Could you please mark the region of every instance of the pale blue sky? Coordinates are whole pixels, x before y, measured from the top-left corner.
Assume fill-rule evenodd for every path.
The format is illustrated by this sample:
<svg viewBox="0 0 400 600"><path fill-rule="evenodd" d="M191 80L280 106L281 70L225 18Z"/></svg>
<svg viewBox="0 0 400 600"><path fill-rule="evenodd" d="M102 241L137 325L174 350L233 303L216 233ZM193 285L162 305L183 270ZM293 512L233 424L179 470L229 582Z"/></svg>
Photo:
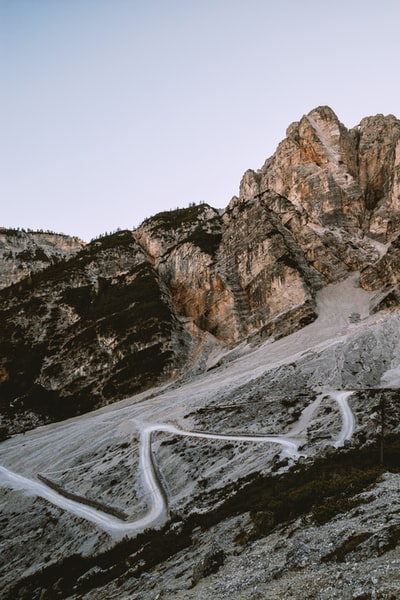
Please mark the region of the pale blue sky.
<svg viewBox="0 0 400 600"><path fill-rule="evenodd" d="M396 0L200 0L0 0L0 79L1 83L0 142L0 180L1 212L0 225L50 229L76 235L86 240L105 231L136 226L146 217L160 211L201 201L223 208L237 191L241 177L247 168L259 168L284 137L287 126L318 105L329 104L347 127L355 126L364 116L380 113L400 116L399 37L400 3Z"/></svg>

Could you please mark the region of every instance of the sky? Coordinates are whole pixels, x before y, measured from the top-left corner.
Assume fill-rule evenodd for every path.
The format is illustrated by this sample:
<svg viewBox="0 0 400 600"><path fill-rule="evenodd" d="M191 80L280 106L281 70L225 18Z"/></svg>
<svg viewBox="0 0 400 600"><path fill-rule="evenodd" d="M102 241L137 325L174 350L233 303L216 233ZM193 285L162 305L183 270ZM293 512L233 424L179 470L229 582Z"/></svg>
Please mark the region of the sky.
<svg viewBox="0 0 400 600"><path fill-rule="evenodd" d="M86 241L105 232L138 226L144 219L159 212L204 202L222 209L238 191L242 175L248 168L259 169L285 136L286 127L319 105L329 105L348 128L357 125L363 117L380 113L400 116L399 38L400 4L397 0L117 0L0 0L0 226L50 230L77 236Z"/></svg>

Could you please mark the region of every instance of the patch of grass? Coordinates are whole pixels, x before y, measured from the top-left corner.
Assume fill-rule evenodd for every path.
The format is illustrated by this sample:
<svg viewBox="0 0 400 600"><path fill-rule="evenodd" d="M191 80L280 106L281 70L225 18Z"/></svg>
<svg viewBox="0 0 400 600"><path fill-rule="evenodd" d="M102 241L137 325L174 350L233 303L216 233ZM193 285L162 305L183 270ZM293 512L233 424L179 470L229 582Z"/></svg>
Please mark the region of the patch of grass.
<svg viewBox="0 0 400 600"><path fill-rule="evenodd" d="M147 321L151 318L156 318L160 320L169 320L171 316L171 311L162 296L159 282L153 268L149 263L143 262L131 271L130 276L133 280L126 284L124 275L117 278L115 283L103 278L99 278L99 288L96 293L90 285L66 288L61 300L73 307L82 318L93 321L112 317L114 326L118 328L118 320L122 320L124 326L128 316L123 311L129 311L130 316L138 319L138 323Z"/></svg>
<svg viewBox="0 0 400 600"><path fill-rule="evenodd" d="M21 397L28 393L34 381L39 375L45 351L44 344L38 344L33 347L26 343L22 340L15 343L8 341L4 341L0 342L0 355L5 357L5 367L8 374L8 378L0 384L0 411L6 414L10 414L10 404L14 398Z"/></svg>
<svg viewBox="0 0 400 600"><path fill-rule="evenodd" d="M54 420L58 421L74 415L75 411L75 407L66 402L60 401L59 393L52 390L47 390L38 384L34 384L29 391L29 408L38 415L49 417L52 421Z"/></svg>
<svg viewBox="0 0 400 600"><path fill-rule="evenodd" d="M1 426L0 427L0 442L4 441L10 437L7 427Z"/></svg>
<svg viewBox="0 0 400 600"><path fill-rule="evenodd" d="M16 259L27 262L36 261L40 261L50 263L51 260L40 247L33 249L29 249L27 248L22 251L16 255Z"/></svg>

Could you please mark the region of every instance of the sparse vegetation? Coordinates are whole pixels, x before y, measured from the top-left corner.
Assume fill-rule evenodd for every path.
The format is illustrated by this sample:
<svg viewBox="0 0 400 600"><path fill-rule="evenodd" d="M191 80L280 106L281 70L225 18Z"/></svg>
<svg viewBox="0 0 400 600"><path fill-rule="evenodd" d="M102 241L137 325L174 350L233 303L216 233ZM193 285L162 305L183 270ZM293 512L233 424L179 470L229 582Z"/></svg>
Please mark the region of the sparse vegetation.
<svg viewBox="0 0 400 600"><path fill-rule="evenodd" d="M212 256L214 256L218 249L221 242L222 237L222 233L209 233L205 231L199 226L193 231L193 233L185 240L194 244L200 248L204 252Z"/></svg>
<svg viewBox="0 0 400 600"><path fill-rule="evenodd" d="M298 468L278 477L254 475L224 490L224 500L216 510L210 511L205 518L207 527L229 516L248 511L253 515L254 525L252 535L253 539L266 535L277 524L309 512L317 523L322 523L340 512L347 510L354 505L354 496L376 480L384 471L379 465L377 445L363 450L339 453L331 457L317 459L311 466ZM398 468L400 454L392 440L391 468Z"/></svg>
<svg viewBox="0 0 400 600"><path fill-rule="evenodd" d="M188 242L197 246L204 252L213 256L215 255L221 242L222 236L220 229L220 223L218 214L212 220L207 220L207 224L202 223L198 217L207 209L212 208L205 204L196 205L193 203L187 208L178 209L162 212L144 221L143 225L150 225L153 231L162 233L163 231L178 230L182 228L186 225L193 225L192 231L188 231L186 237L182 235L178 245L182 243Z"/></svg>
<svg viewBox="0 0 400 600"><path fill-rule="evenodd" d="M202 212L204 212L205 208L212 208L206 204L201 204L199 205L193 205L186 208L177 208L173 210L161 212L154 216L144 221L143 224L152 224L155 229L162 229L166 230L171 229L177 229L186 223L194 222Z"/></svg>
<svg viewBox="0 0 400 600"><path fill-rule="evenodd" d="M20 252L15 256L16 260L28 262L36 261L40 261L50 263L51 261L49 258L41 248L38 247L33 249L25 249L24 251Z"/></svg>
<svg viewBox="0 0 400 600"><path fill-rule="evenodd" d="M0 442L4 441L10 437L8 433L8 429L5 427L4 426L0 426Z"/></svg>

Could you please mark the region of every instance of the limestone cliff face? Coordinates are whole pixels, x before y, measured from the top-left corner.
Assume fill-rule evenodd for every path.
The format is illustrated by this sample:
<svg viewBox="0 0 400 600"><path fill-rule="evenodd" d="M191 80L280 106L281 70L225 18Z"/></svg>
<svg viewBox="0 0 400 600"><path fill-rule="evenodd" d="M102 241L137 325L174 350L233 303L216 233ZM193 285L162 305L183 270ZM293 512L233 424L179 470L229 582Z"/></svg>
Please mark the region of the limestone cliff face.
<svg viewBox="0 0 400 600"><path fill-rule="evenodd" d="M387 116L377 115L378 116L364 118L356 129L358 142L358 176L365 199L366 214L364 224L364 230L380 241L390 241L399 229L400 223L400 122L392 115Z"/></svg>
<svg viewBox="0 0 400 600"><path fill-rule="evenodd" d="M215 267L216 255L221 242L222 232L222 222L219 212L208 205L205 204L184 209L162 213L145 221L135 234L137 240L149 255L161 277L170 290L177 313L192 320L196 326L221 338L230 337L230 332L224 335L226 328L225 319L228 315L232 299L230 294L220 277Z"/></svg>
<svg viewBox="0 0 400 600"><path fill-rule="evenodd" d="M247 200L233 199L223 217L225 227L217 267L233 296L236 320L237 338L274 335L278 337L296 329L315 317L313 295L323 282L318 273L308 265L301 248L288 230L270 209L265 199L255 198Z"/></svg>
<svg viewBox="0 0 400 600"><path fill-rule="evenodd" d="M387 308L400 306L400 233L394 240L383 249L384 251L380 259L374 263L367 266L361 271L360 278L360 285L367 290L376 292L371 304L371 310L376 311Z"/></svg>
<svg viewBox="0 0 400 600"><path fill-rule="evenodd" d="M223 342L231 344L253 335L282 335L297 328L315 316L313 309L313 294L322 284L323 280L315 270L310 268L301 249L291 234L269 208L264 200L254 198L248 201L233 200L222 216L208 205L202 205L185 210L164 213L146 221L135 233L136 239L150 256L162 278L171 292L177 314L191 320L199 329L210 333Z"/></svg>
<svg viewBox="0 0 400 600"><path fill-rule="evenodd" d="M325 226L329 225L350 227L356 229L360 227L360 215L362 211L362 191L356 179L357 160L356 155L356 136L341 124L334 113L327 107L319 107L305 116L298 123L294 123L287 129L287 137L279 146L273 157L267 160L263 167L255 176L258 181L257 193L270 189L275 191L287 198L312 222ZM245 193L246 187L242 182L241 195ZM249 172L245 176L245 180L251 176Z"/></svg>
<svg viewBox="0 0 400 600"><path fill-rule="evenodd" d="M46 232L38 232L0 228L0 289L10 285L28 276L31 272L35 272L59 261L73 256L83 248L85 244L78 238L65 235Z"/></svg>
<svg viewBox="0 0 400 600"><path fill-rule="evenodd" d="M326 283L342 279L350 272L366 270L379 261L384 243L390 244L399 233L400 171L400 123L395 117L379 115L363 119L357 127L348 130L329 107L318 107L288 127L286 138L259 171L248 170L242 179L239 198L233 198L223 215L206 205L179 212L163 213L145 222L136 234L138 241L150 256L170 290L178 314L190 318L201 329L230 344L255 335L283 335L313 318L313 298L316 290ZM199 241L202 236L211 244L208 249Z"/></svg>
<svg viewBox="0 0 400 600"><path fill-rule="evenodd" d="M361 271L360 285L376 292L372 310L400 304L400 122L391 115L364 118L358 126L348 131L329 107L319 107L288 127L286 138L258 171L248 170L242 178L239 197L234 197L225 210L217 210L206 204L162 213L146 220L135 232L120 232L93 242L84 248L76 238L0 230L0 284L6 286L0 293L0 415L18 415L54 419L104 404L160 381L170 380L193 369L211 366L210 352L223 345L231 347L240 342L285 336L316 318L315 294L324 284L346 278L350 272Z"/></svg>
<svg viewBox="0 0 400 600"><path fill-rule="evenodd" d="M399 229L399 151L400 123L395 117L378 115L364 119L353 130L347 130L329 107L319 107L288 128L287 137L279 146L275 154L256 172L250 170L245 173L240 188L240 197L245 200L254 197L267 198L273 190L283 197L279 204L275 203L271 208L291 231L311 265L329 281L340 279L349 271L361 269L376 261L379 257L374 241L389 242Z"/></svg>

